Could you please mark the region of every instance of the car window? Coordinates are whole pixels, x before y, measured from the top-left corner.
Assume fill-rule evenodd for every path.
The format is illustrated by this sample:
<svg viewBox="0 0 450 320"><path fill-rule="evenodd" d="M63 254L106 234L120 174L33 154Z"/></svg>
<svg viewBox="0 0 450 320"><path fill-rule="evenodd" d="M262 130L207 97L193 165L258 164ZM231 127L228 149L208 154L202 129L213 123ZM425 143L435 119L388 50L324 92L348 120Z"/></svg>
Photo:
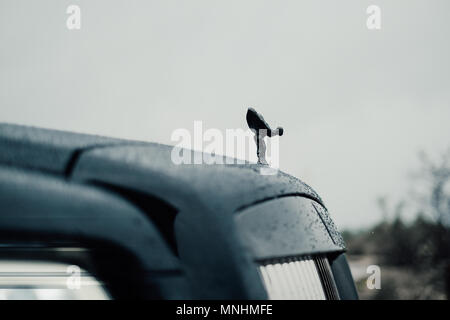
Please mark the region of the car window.
<svg viewBox="0 0 450 320"><path fill-rule="evenodd" d="M100 281L79 266L56 262L48 261L3 260L0 260L0 300L101 300L110 299L110 297Z"/></svg>

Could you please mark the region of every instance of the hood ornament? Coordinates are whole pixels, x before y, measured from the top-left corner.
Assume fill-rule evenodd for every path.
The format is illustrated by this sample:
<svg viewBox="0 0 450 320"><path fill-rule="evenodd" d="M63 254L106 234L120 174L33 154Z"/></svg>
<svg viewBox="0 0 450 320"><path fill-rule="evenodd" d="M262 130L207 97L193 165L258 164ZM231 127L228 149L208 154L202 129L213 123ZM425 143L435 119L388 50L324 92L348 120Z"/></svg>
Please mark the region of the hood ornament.
<svg viewBox="0 0 450 320"><path fill-rule="evenodd" d="M265 157L266 151L266 145L264 139L265 137L282 136L284 132L282 127L272 130L261 114L259 114L256 110L252 108L248 108L246 116L247 123L252 132L255 134L254 138L257 146L257 150L258 164L264 165L268 165Z"/></svg>

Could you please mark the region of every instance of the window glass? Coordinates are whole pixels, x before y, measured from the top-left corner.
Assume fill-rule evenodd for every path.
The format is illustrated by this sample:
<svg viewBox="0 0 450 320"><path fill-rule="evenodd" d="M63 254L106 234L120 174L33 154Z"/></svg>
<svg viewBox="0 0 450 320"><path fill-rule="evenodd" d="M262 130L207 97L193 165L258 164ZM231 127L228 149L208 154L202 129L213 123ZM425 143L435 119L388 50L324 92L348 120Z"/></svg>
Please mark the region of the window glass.
<svg viewBox="0 0 450 320"><path fill-rule="evenodd" d="M47 261L4 260L0 260L0 300L101 300L110 299L110 297L103 287L102 283L83 269L78 266L55 262Z"/></svg>

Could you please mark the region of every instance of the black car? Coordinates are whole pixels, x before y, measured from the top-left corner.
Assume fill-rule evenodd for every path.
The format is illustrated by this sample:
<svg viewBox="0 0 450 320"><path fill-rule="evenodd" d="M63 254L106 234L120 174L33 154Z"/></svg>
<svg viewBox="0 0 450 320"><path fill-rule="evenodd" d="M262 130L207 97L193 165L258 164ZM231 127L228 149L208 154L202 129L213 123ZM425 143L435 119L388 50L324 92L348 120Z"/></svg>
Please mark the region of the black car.
<svg viewBox="0 0 450 320"><path fill-rule="evenodd" d="M355 287L345 256L345 245L322 200L311 188L296 178L281 172L274 175L261 175L257 164L174 165L170 158L172 147L154 143L138 142L0 123L0 298L40 298L46 288L60 298L167 299L357 299Z"/></svg>

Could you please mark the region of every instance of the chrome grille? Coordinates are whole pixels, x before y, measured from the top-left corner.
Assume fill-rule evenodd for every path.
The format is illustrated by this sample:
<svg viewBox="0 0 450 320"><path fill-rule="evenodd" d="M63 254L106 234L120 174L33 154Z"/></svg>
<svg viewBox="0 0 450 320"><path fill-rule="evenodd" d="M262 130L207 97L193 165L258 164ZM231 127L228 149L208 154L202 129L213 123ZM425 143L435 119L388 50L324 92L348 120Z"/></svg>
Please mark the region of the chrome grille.
<svg viewBox="0 0 450 320"><path fill-rule="evenodd" d="M327 258L322 256L319 256L314 259L320 275L321 275L322 284L328 300L339 300L339 295L337 289L332 272L332 271Z"/></svg>
<svg viewBox="0 0 450 320"><path fill-rule="evenodd" d="M301 257L293 257L267 260L260 263L259 268L260 273L269 298L272 300L331 300L340 299L338 294L327 258L320 256L303 256Z"/></svg>

